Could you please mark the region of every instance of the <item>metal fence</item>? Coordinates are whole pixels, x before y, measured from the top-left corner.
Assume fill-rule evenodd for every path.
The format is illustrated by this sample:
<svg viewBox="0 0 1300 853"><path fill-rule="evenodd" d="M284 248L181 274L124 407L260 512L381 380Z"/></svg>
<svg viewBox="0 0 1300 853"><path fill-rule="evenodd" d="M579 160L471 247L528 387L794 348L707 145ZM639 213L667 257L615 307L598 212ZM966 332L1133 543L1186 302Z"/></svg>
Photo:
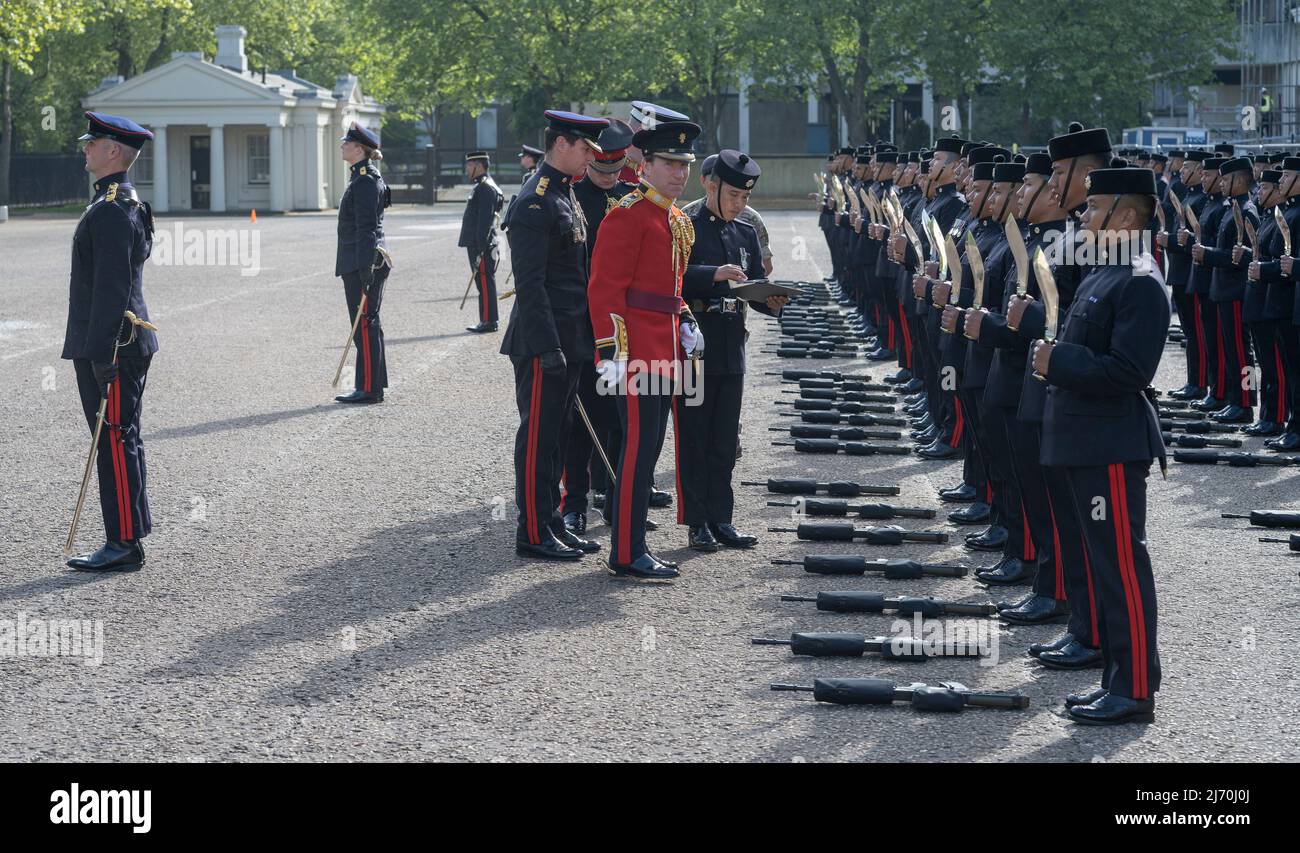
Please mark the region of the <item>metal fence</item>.
<svg viewBox="0 0 1300 853"><path fill-rule="evenodd" d="M52 206L88 202L90 197L84 157L80 154L15 154L11 156L10 177L10 206L17 208Z"/></svg>

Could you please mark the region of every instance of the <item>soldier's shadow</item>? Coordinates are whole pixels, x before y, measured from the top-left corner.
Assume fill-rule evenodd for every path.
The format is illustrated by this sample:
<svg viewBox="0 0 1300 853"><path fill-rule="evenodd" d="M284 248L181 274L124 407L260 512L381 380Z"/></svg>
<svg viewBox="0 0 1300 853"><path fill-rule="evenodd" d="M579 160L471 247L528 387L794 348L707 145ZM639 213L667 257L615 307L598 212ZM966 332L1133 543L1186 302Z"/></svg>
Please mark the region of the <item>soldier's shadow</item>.
<svg viewBox="0 0 1300 853"><path fill-rule="evenodd" d="M179 678L222 676L269 653L284 654L286 647L321 644L329 651L324 657L309 648L307 654L321 661L303 668L301 677L266 691L266 702L294 704L348 692L386 672L424 665L470 646L503 644L503 656L526 635L538 631L586 627L622 616L613 596L620 586L610 581L603 565L604 552L574 563L544 563L515 556L513 511L507 521L487 521L480 507L373 531L344 555L304 569L289 579L295 587L272 603L273 613L202 637L188 656L148 673L152 677ZM497 584L519 588L505 597L484 603L476 600Z"/></svg>
<svg viewBox="0 0 1300 853"><path fill-rule="evenodd" d="M311 406L272 412L265 412L183 426L171 427L145 434L141 437L145 443L182 438L190 438L214 433L262 427L292 419L337 411L337 407L332 404L320 404Z"/></svg>

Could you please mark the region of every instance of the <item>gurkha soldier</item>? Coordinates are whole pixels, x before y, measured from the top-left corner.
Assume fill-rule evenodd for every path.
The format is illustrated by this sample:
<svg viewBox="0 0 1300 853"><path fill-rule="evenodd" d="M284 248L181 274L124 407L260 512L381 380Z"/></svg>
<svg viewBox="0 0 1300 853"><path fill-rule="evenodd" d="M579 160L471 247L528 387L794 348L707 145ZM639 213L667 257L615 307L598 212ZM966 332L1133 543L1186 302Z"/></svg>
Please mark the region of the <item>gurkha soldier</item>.
<svg viewBox="0 0 1300 853"><path fill-rule="evenodd" d="M1226 404L1229 378L1226 374L1226 358L1221 346L1219 312L1211 298L1213 268L1199 261L1196 252L1197 238L1189 231L1180 235L1192 257L1192 263L1188 291L1194 298L1199 320L1201 356L1207 365L1207 391L1205 397L1191 403L1192 408L1209 413L1220 411ZM1221 192L1220 167L1229 160L1224 157L1213 156L1202 161L1201 181L1206 197L1197 220L1202 241L1214 242L1223 217L1232 215ZM1188 228L1194 227L1189 220Z"/></svg>
<svg viewBox="0 0 1300 853"><path fill-rule="evenodd" d="M1294 256L1300 243L1300 157L1288 157L1273 165L1283 167L1264 172L1265 180L1274 186L1273 202L1282 215L1280 224L1276 213L1266 214L1265 225L1257 235L1258 258L1250 265L1249 274L1253 281L1267 288L1263 312L1264 322L1273 324L1275 334L1274 353L1281 352L1276 383L1278 417L1285 425L1279 435L1265 440L1265 446L1273 452L1294 452L1300 448L1300 415L1297 411L1294 383L1300 376L1300 297L1295 286ZM1266 352L1261 361L1267 365L1269 358Z"/></svg>
<svg viewBox="0 0 1300 853"><path fill-rule="evenodd" d="M1290 412L1288 401L1291 379L1288 374L1285 339L1281 327L1283 320L1289 325L1292 301L1290 289L1274 288L1273 283L1280 279L1281 233L1274 212L1283 201L1279 184L1283 173L1266 168L1261 174L1257 195L1261 219L1255 240L1233 252L1247 267L1246 295L1242 310L1260 366L1260 421L1248 429L1250 434L1272 437L1282 435Z"/></svg>
<svg viewBox="0 0 1300 853"><path fill-rule="evenodd" d="M1188 208L1198 220L1209 198L1202 187L1203 164L1210 157L1205 151L1187 150L1172 158L1170 163L1182 159L1182 165L1171 184L1167 200L1178 210L1172 210L1174 219L1166 218L1166 224L1174 233L1157 235L1157 243L1168 255L1168 281L1185 339L1186 382L1184 386L1170 392L1170 397L1179 400L1199 400L1207 393L1213 380L1209 379L1212 354L1207 351L1201 316L1203 308L1201 298L1191 287L1192 263L1191 244L1186 237L1185 230L1177 227L1187 216Z"/></svg>

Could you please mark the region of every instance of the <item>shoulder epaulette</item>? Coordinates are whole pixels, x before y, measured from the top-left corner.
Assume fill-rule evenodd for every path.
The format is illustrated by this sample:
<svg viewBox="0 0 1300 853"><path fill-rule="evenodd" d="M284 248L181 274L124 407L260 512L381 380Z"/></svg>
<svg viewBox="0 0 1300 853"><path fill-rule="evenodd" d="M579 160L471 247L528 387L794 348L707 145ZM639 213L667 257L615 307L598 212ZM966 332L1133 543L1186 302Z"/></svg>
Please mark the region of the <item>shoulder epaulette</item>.
<svg viewBox="0 0 1300 853"><path fill-rule="evenodd" d="M116 200L117 191L119 186L118 183L111 183L104 197L105 202L112 202Z"/></svg>
<svg viewBox="0 0 1300 853"><path fill-rule="evenodd" d="M618 206L624 208L629 208L638 202L644 199L643 193L638 189L622 197L618 202Z"/></svg>
<svg viewBox="0 0 1300 853"><path fill-rule="evenodd" d="M549 183L549 177L543 177L539 179L535 192L537 196L545 196Z"/></svg>

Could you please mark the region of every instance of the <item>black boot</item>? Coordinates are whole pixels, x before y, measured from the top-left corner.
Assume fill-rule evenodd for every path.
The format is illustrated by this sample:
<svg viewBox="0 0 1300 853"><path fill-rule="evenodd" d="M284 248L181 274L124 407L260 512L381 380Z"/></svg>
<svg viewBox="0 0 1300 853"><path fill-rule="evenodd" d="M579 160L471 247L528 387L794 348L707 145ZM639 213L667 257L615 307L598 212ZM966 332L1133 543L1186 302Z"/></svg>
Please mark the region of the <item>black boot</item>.
<svg viewBox="0 0 1300 853"><path fill-rule="evenodd" d="M982 501L976 501L948 514L948 520L957 524L980 524L987 523L991 517L992 508L989 504Z"/></svg>
<svg viewBox="0 0 1300 853"><path fill-rule="evenodd" d="M79 571L119 571L126 572L139 570L144 564L146 559L141 540L127 541L110 540L93 553L76 556L66 561L68 566Z"/></svg>
<svg viewBox="0 0 1300 853"><path fill-rule="evenodd" d="M1087 693L1078 693L1068 694L1063 702L1067 708L1094 703L1104 697L1108 691L1104 688L1099 688Z"/></svg>
<svg viewBox="0 0 1300 853"><path fill-rule="evenodd" d="M494 322L481 322L473 326L467 327L467 331L475 333L486 333L498 331L498 324Z"/></svg>
<svg viewBox="0 0 1300 853"><path fill-rule="evenodd" d="M1195 400L1200 399L1207 393L1205 388L1188 384L1180 388L1169 392L1169 398L1180 400Z"/></svg>
<svg viewBox="0 0 1300 853"><path fill-rule="evenodd" d="M1037 657L1045 651L1060 649L1076 641L1074 637L1071 633L1067 632L1051 640L1044 643L1034 643L1029 646L1026 653L1031 657Z"/></svg>
<svg viewBox="0 0 1300 853"><path fill-rule="evenodd" d="M629 564L621 564L611 561L608 565L608 570L612 575L629 577L646 580L667 580L679 577L680 571L656 560L648 553L644 553Z"/></svg>
<svg viewBox="0 0 1300 853"><path fill-rule="evenodd" d="M967 547L975 550L994 551L1001 551L1005 545L1009 535L1005 527L998 525L992 525L988 530L979 535L967 537L966 542Z"/></svg>
<svg viewBox="0 0 1300 853"><path fill-rule="evenodd" d="M524 540L516 539L516 551L518 555L553 560L575 560L582 557L583 551L569 546L557 539L547 528L548 535L538 544L533 544Z"/></svg>
<svg viewBox="0 0 1300 853"><path fill-rule="evenodd" d="M978 582L990 585L1013 585L1031 583L1036 573L1036 564L1013 557L1004 557L1001 561L989 570L976 573L975 577Z"/></svg>
<svg viewBox="0 0 1300 853"><path fill-rule="evenodd" d="M1276 438L1266 440L1264 444L1268 450L1275 452L1289 452L1300 449L1300 434L1286 432Z"/></svg>
<svg viewBox="0 0 1300 853"><path fill-rule="evenodd" d="M597 541L583 538L576 535L561 524L558 530L552 530L553 534L558 541L567 546L585 553L593 553L601 550L601 544Z"/></svg>
<svg viewBox="0 0 1300 853"><path fill-rule="evenodd" d="M382 390L374 392L366 392L359 390L355 390L347 395L339 395L334 398L336 402L348 404L376 404L384 401L384 394Z"/></svg>
<svg viewBox="0 0 1300 853"><path fill-rule="evenodd" d="M1067 714L1072 721L1087 725L1114 725L1137 722L1144 723L1153 722L1155 717L1155 704L1153 699L1136 700L1107 692L1104 696L1089 704L1073 706L1067 709Z"/></svg>
<svg viewBox="0 0 1300 853"><path fill-rule="evenodd" d="M690 527L688 531L688 546L694 550L706 552L716 552L719 548L719 543L707 525L695 527Z"/></svg>
<svg viewBox="0 0 1300 853"><path fill-rule="evenodd" d="M1103 656L1100 650L1090 648L1073 639L1072 642L1058 649L1044 651L1037 656L1038 662L1048 668L1064 670L1075 670L1093 668L1099 668L1103 666Z"/></svg>
<svg viewBox="0 0 1300 853"><path fill-rule="evenodd" d="M938 494L941 501L959 503L968 503L976 500L977 496L977 491L974 487L963 482L957 486L941 489Z"/></svg>
<svg viewBox="0 0 1300 853"><path fill-rule="evenodd" d="M727 547L745 549L753 547L759 541L756 536L740 533L731 523L710 523L709 528L716 540Z"/></svg>
<svg viewBox="0 0 1300 853"><path fill-rule="evenodd" d="M568 512L563 517L563 522L565 529L577 536L581 536L586 533L587 525L587 514L584 512Z"/></svg>
<svg viewBox="0 0 1300 853"><path fill-rule="evenodd" d="M671 492L652 487L649 500L649 506L653 508L663 508L671 505L673 500Z"/></svg>
<svg viewBox="0 0 1300 853"><path fill-rule="evenodd" d="M1047 596L1036 595L1014 607L1000 610L999 619L1014 624L1044 624L1058 621L1069 615L1070 611L1066 601Z"/></svg>

